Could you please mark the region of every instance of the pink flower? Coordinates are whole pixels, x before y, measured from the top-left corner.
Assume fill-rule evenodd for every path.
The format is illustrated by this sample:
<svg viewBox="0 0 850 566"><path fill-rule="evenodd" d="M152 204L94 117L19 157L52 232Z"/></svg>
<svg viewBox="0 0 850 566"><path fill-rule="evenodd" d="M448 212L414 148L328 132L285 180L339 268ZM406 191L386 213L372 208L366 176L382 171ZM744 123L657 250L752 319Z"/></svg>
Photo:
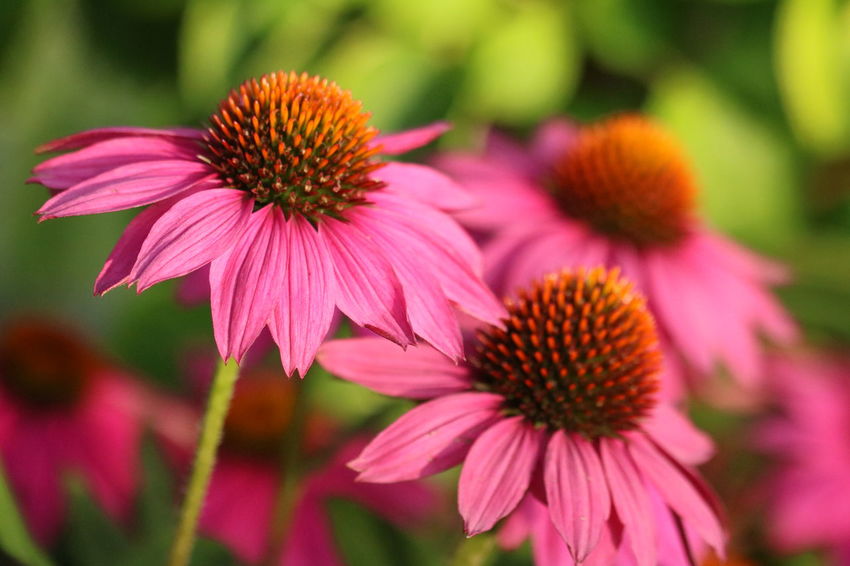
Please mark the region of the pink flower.
<svg viewBox="0 0 850 566"><path fill-rule="evenodd" d="M837 556L844 555L844 562L837 558L835 564L847 564L850 556L850 444L847 439L850 428L850 360L809 355L785 355L773 357L770 364L771 373L776 378L773 389L780 412L762 423L757 435L757 445L777 458L777 466L769 482L768 517L769 532L774 546L784 551L795 551L815 547L825 547Z"/></svg>
<svg viewBox="0 0 850 566"><path fill-rule="evenodd" d="M480 252L461 228L441 210L469 206L471 198L446 176L423 165L379 162L378 153L400 154L431 141L447 128L443 123L390 136L378 136L358 102L332 82L305 75L275 73L244 83L219 105L208 130L180 129L108 128L84 132L45 144L39 151L74 151L48 160L35 168L33 180L56 192L38 211L42 219L115 211L148 205L126 228L97 279L94 292L101 294L121 284L136 285L140 292L158 282L191 273L208 265L214 335L222 358L240 359L263 328L268 326L279 348L285 372L305 375L338 307L350 319L404 346L422 338L454 359L462 358L461 338L453 307L457 306L483 321L494 322L504 311L480 279Z"/></svg>
<svg viewBox="0 0 850 566"><path fill-rule="evenodd" d="M463 463L459 483L459 509L469 536L491 529L496 522L512 513L523 498L533 496L545 503L550 519L573 559L579 562L605 552L603 542L610 536L614 548L631 554L640 565L656 565L656 532L662 527L654 517L652 497L657 494L668 514L672 513L720 553L725 537L706 491L690 466L705 459L712 450L710 442L671 407L656 403L657 373L661 362L652 320L641 297L615 273L598 269L549 275L508 304L506 330L494 327L479 329L470 361L458 366L425 345L402 353L371 337L327 342L319 351L319 362L336 375L386 394L425 400L377 436L350 465L360 472L361 481L388 482L417 479Z"/></svg>
<svg viewBox="0 0 850 566"><path fill-rule="evenodd" d="M104 363L72 333L47 322L33 319L9 324L0 336L0 454L11 486L26 521L38 541L46 545L55 540L63 523L66 506L62 479L69 472L79 474L95 499L109 515L118 520L128 520L137 486L138 454L142 427L141 418L140 392L127 376Z"/></svg>
<svg viewBox="0 0 850 566"><path fill-rule="evenodd" d="M224 439L213 474L200 522L200 531L230 548L240 561L250 564L261 564L272 550L270 536L278 491L282 488L281 451L286 430L290 424L296 391L296 384L269 370L253 369L240 376L224 429ZM435 492L420 482L408 482L387 486L355 482L355 473L344 464L366 444L363 440L356 439L346 443L330 461L302 478L280 555L273 562L288 566L341 566L325 506L330 498L342 498L357 502L403 527L415 526L436 509L437 500ZM315 456L317 451L328 448L328 423L315 416L308 421L303 457ZM190 440L176 447L181 466L188 464L192 446ZM195 421L182 414L184 428L190 428ZM186 435L170 435L172 440ZM176 414L172 413L166 417L174 420Z"/></svg>
<svg viewBox="0 0 850 566"><path fill-rule="evenodd" d="M484 157L445 154L437 163L482 200L482 207L458 213L457 218L485 241L485 269L490 283L498 293L507 293L541 275L567 266L596 265L617 266L646 294L663 336L702 376L711 373L717 361L724 363L744 384L755 385L764 373L760 333L783 343L795 338L795 327L766 287L786 280L784 268L758 257L704 226L695 215L696 188L690 169L675 140L644 117L625 114L580 129L561 120L542 125L527 150L499 136L492 136Z"/></svg>

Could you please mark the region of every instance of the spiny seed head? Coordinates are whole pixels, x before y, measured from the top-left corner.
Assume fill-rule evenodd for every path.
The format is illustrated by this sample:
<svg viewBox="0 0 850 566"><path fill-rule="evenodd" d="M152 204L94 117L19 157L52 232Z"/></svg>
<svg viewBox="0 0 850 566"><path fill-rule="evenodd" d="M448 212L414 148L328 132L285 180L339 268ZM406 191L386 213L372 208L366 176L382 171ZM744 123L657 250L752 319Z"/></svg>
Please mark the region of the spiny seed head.
<svg viewBox="0 0 850 566"><path fill-rule="evenodd" d="M72 406L79 399L102 364L98 356L71 331L53 324L34 319L20 320L9 325L0 335L0 379L7 390L19 400L35 408L51 409Z"/></svg>
<svg viewBox="0 0 850 566"><path fill-rule="evenodd" d="M277 72L246 81L219 104L219 111L211 116L206 141L209 162L227 185L250 192L259 206L272 204L280 207L287 216L299 212L314 223L324 215L342 219L347 208L365 203L367 192L383 187L382 183L369 175L383 164L374 159L380 148L371 143L379 130L366 124L371 115L363 111L361 103L353 99L350 93L325 79L305 74Z"/></svg>
<svg viewBox="0 0 850 566"><path fill-rule="evenodd" d="M550 182L553 193L567 214L586 221L598 230L641 246L677 243L686 234L694 204L696 189L688 163L675 139L655 124L638 115L622 115L582 128L576 141L554 165Z"/></svg>
<svg viewBox="0 0 850 566"><path fill-rule="evenodd" d="M493 327L478 332L475 353L471 359L478 388L503 395L505 411L521 415L537 425L579 433L589 438L615 435L619 432L638 428L640 419L654 406L661 360L653 321L642 297L633 290L631 284L620 278L618 270L562 271L546 277L519 293L518 301L506 301L509 315L504 329Z"/></svg>
<svg viewBox="0 0 850 566"><path fill-rule="evenodd" d="M254 370L242 373L237 384L224 425L222 442L225 449L235 453L255 457L276 457L283 442L283 436L292 420L295 400L297 392L295 382L286 378L282 373L265 370Z"/></svg>

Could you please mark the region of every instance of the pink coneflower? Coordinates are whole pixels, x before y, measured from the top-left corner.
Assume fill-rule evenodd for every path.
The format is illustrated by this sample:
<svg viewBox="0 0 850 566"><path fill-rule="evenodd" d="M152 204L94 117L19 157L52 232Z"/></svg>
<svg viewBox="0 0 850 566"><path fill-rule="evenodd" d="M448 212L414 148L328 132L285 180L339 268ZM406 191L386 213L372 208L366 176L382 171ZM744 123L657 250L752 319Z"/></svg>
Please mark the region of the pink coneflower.
<svg viewBox="0 0 850 566"><path fill-rule="evenodd" d="M290 566L341 566L343 562L338 555L326 506L331 498L341 498L356 502L404 527L413 526L434 511L437 501L435 492L420 482L407 482L386 486L355 482L355 473L344 465L366 444L361 439L348 442L326 463L302 477L288 523L290 527L279 549L272 549L271 533L276 503L286 470L281 470L283 439L292 419L296 392L295 383L284 379L276 372L255 368L244 371L237 385L224 428L224 437L200 521L200 531L230 548L242 563L257 564L267 560L270 552L279 551L281 555L267 562ZM314 457L328 449L328 424L318 415L311 415L303 441L304 457ZM192 442L178 448L180 459L187 459ZM195 420L189 418L183 427L191 427Z"/></svg>
<svg viewBox="0 0 850 566"><path fill-rule="evenodd" d="M786 355L773 358L770 364L771 373L776 378L772 389L780 412L762 424L757 436L759 446L776 457L777 466L769 482L768 523L773 547L785 551L796 551L818 547L827 549L833 553L835 564L850 564L850 443L847 438L850 427L850 359L796 355Z"/></svg>
<svg viewBox="0 0 850 566"><path fill-rule="evenodd" d="M507 304L506 330L489 326L478 331L470 362L457 366L427 346L400 352L371 337L328 342L319 351L319 362L335 374L383 393L425 400L376 437L350 465L360 472L361 481L392 482L434 474L463 462L459 485L459 507L468 536L489 530L530 494L546 504L550 518L575 561L589 560L600 541L609 536L641 565L656 565L655 522L651 496L657 494L675 518L720 552L725 536L701 483L688 466L705 458L712 445L672 408L656 402L657 374L661 361L653 325L642 298L614 272L598 269L549 275Z"/></svg>
<svg viewBox="0 0 850 566"><path fill-rule="evenodd" d="M138 456L141 432L139 391L126 375L111 367L69 331L48 322L33 319L18 321L7 326L0 335L0 451L5 469L23 515L37 540L44 544L53 542L61 529L66 509L63 482L64 474L75 473L81 477L97 502L115 519L127 520L137 484Z"/></svg>
<svg viewBox="0 0 850 566"><path fill-rule="evenodd" d="M494 322L504 311L479 278L479 251L461 228L439 209L468 206L472 199L449 178L426 166L379 161L378 154L399 154L429 142L445 130L444 123L385 137L367 123L369 116L347 91L319 77L278 72L245 82L221 103L207 130L122 128L92 130L45 144L38 151L77 150L48 160L35 168L33 180L56 192L38 212L42 219L107 212L150 205L131 222L113 250L95 284L95 292L101 294L120 284L136 284L139 292L165 279L186 275L208 264L214 334L222 357L240 360L260 331L267 325L278 344L285 372L304 375L328 329L336 306L354 321L402 345L414 344L419 336L454 359L462 358L461 337L453 310L455 306L484 321Z"/></svg>
<svg viewBox="0 0 850 566"><path fill-rule="evenodd" d="M645 117L624 114L581 128L557 120L543 126L527 150L495 135L484 157L445 155L437 163L480 198L484 206L457 215L461 222L488 242L484 250L487 276L496 292L506 293L538 276L567 266L596 265L619 266L646 296L663 335L700 374L707 375L721 361L744 383L752 386L763 374L763 354L759 342L759 332L782 343L795 337L795 327L766 287L785 280L784 269L755 255L705 227L695 215L696 186L688 163L675 140Z"/></svg>

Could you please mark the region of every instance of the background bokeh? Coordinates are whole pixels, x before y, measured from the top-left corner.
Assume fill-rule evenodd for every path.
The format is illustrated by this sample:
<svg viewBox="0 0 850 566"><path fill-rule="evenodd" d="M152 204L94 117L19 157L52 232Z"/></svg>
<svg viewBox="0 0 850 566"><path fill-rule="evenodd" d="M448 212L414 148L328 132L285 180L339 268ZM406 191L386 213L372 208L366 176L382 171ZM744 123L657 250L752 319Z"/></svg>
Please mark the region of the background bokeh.
<svg viewBox="0 0 850 566"><path fill-rule="evenodd" d="M46 198L43 187L25 185L39 143L80 130L110 125L201 125L228 89L247 78L274 70L302 70L327 76L353 92L373 114L375 124L388 131L441 119L451 120L455 129L438 143L443 147L476 147L490 123L521 136L546 117L563 113L585 122L615 111L640 110L657 117L682 140L696 167L701 187L701 207L712 225L756 249L789 263L796 280L780 293L812 342L840 348L850 341L850 1L827 0L427 0L1 0L0 15L0 319L21 312L41 312L75 322L123 364L168 388L181 389L180 359L187 346L212 343L207 306L187 310L174 303L174 284L161 284L140 296L123 288L97 299L91 293L94 278L133 211L37 223L33 213ZM361 523L339 534L369 564L391 564L399 549ZM355 421L381 401L327 380L325 400L333 411ZM439 552L424 552L423 563L440 563ZM819 563L809 554L783 563Z"/></svg>

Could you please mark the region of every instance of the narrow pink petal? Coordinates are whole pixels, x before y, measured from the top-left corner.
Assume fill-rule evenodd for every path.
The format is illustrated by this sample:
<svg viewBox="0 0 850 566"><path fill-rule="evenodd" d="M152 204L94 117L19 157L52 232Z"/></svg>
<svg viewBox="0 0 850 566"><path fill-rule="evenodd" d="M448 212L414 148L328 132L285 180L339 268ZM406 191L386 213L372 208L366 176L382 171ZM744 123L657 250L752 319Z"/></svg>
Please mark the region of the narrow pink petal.
<svg viewBox="0 0 850 566"><path fill-rule="evenodd" d="M150 137L123 137L100 142L80 150L48 159L35 167L33 171L35 175L30 181L39 183L49 188L58 189L65 189L115 168L139 162L180 159L193 160L201 148L194 141L178 138Z"/></svg>
<svg viewBox="0 0 850 566"><path fill-rule="evenodd" d="M690 482L688 477L683 473L649 441L639 435L634 435L630 438L629 451L636 464L641 469L641 474L651 482L673 510L695 530L717 553L723 555L724 549L725 535L719 521L710 504Z"/></svg>
<svg viewBox="0 0 850 566"><path fill-rule="evenodd" d="M373 174L375 178L385 182L387 190L437 208L448 211L468 209L477 206L479 202L478 198L469 193L466 189L444 174L431 167L410 163L392 162L385 165Z"/></svg>
<svg viewBox="0 0 850 566"><path fill-rule="evenodd" d="M211 168L201 161L168 160L136 163L119 167L87 180L57 194L47 201L37 213L44 219L60 217L109 212L141 206L165 199L188 189L200 181L215 177Z"/></svg>
<svg viewBox="0 0 850 566"><path fill-rule="evenodd" d="M282 272L279 299L270 321L270 331L279 348L282 364L287 375L291 375L296 369L303 378L312 364L318 348L329 332L334 312L333 266L328 261L327 254L316 230L306 219L299 215L295 215L286 222L284 234L285 239L281 252L284 256L281 263Z"/></svg>
<svg viewBox="0 0 850 566"><path fill-rule="evenodd" d="M650 417L641 424L643 430L665 451L676 460L691 465L699 465L710 459L714 452L713 442L710 437L695 427L690 420L685 417L672 407L666 404L659 404L654 408Z"/></svg>
<svg viewBox="0 0 850 566"><path fill-rule="evenodd" d="M398 278L382 252L369 236L356 227L336 220L328 219L319 226L319 235L334 264L334 285L337 305L352 321L404 346L415 343L415 338L407 317L407 308Z"/></svg>
<svg viewBox="0 0 850 566"><path fill-rule="evenodd" d="M474 440L499 418L499 410L503 400L501 396L489 393L467 392L441 397L418 406L406 413L377 436L349 466L360 472L359 480L380 483L387 483L416 479L437 473L452 467L462 462Z"/></svg>
<svg viewBox="0 0 850 566"><path fill-rule="evenodd" d="M109 127L89 130L54 140L40 146L36 149L37 153L71 150L115 138L144 136L166 138L182 138L194 140L203 139L204 131L199 129L187 128L156 129L133 127Z"/></svg>
<svg viewBox="0 0 850 566"><path fill-rule="evenodd" d="M411 327L415 334L455 361L463 359L463 347L460 328L455 315L439 283L434 276L435 266L426 261L424 257L416 253L407 245L408 241L415 240L406 234L400 234L385 223L374 222L367 211L351 211L348 217L349 222L371 236L372 240L381 250L397 276L402 288Z"/></svg>
<svg viewBox="0 0 850 566"><path fill-rule="evenodd" d="M532 472L537 464L540 448L545 439L544 432L536 429L521 416L501 420L480 435L470 449L461 472L458 489L459 512L464 519L466 535L471 536L491 529L495 523L513 511L525 495L530 484Z"/></svg>
<svg viewBox="0 0 850 566"><path fill-rule="evenodd" d="M285 539L281 556L275 563L281 566L344 566L342 559L338 556L330 519L326 509L325 501L318 497L309 494L300 498L293 511L290 529Z"/></svg>
<svg viewBox="0 0 850 566"><path fill-rule="evenodd" d="M656 566L655 531L651 505L642 482L642 477L634 465L622 441L610 438L601 438L598 443L613 505L624 528L624 536L629 543L638 566Z"/></svg>
<svg viewBox="0 0 850 566"><path fill-rule="evenodd" d="M95 282L94 291L95 295L101 295L116 287L129 281L132 268L136 261L142 245L155 222L175 203L175 199L168 199L152 205L141 212L128 224L106 261Z"/></svg>
<svg viewBox="0 0 850 566"><path fill-rule="evenodd" d="M544 477L550 516L553 523L563 538L576 562L582 562L596 545L610 514L611 503L601 463L593 445L581 438L569 436L559 429L550 439L545 457Z"/></svg>
<svg viewBox="0 0 850 566"><path fill-rule="evenodd" d="M429 399L469 389L471 385L469 371L466 366L453 364L450 360L430 346L424 345L411 346L405 350L381 338L364 337L329 341L319 349L318 358L323 367L335 375L386 395L416 399Z"/></svg>
<svg viewBox="0 0 850 566"><path fill-rule="evenodd" d="M405 153L423 146L431 142L439 137L452 127L448 122L439 121L425 126L396 133L377 136L374 140L372 144L381 146L381 154L394 155Z"/></svg>
<svg viewBox="0 0 850 566"><path fill-rule="evenodd" d="M510 170L512 174L521 176L527 179L536 179L540 177L541 173L545 173L529 151L515 138L496 128L491 128L486 134L484 151L486 159L503 167Z"/></svg>
<svg viewBox="0 0 850 566"><path fill-rule="evenodd" d="M548 514L546 509L533 495L527 494L517 507L505 520L500 527L496 536L500 547L507 550L513 550L519 547L531 534L540 511L538 507L542 507L542 511L548 522Z"/></svg>
<svg viewBox="0 0 850 566"><path fill-rule="evenodd" d="M130 277L137 280L139 292L161 281L189 273L205 265L231 247L244 230L253 209L254 201L245 191L221 188L201 191L182 199L156 221L142 246Z"/></svg>
<svg viewBox="0 0 850 566"><path fill-rule="evenodd" d="M558 160L564 158L577 139L580 130L577 124L565 119L552 119L542 124L535 133L531 143L531 152L540 168L550 167Z"/></svg>
<svg viewBox="0 0 850 566"><path fill-rule="evenodd" d="M178 301L185 306L193 306L208 301L210 297L209 276L209 267L205 266L186 275L178 285L177 296Z"/></svg>
<svg viewBox="0 0 850 566"><path fill-rule="evenodd" d="M266 206L251 215L243 234L227 252L212 261L210 268L211 306L215 339L221 355L225 361L232 356L239 362L267 322L279 298L281 275L281 233L285 228L283 214L276 206Z"/></svg>

